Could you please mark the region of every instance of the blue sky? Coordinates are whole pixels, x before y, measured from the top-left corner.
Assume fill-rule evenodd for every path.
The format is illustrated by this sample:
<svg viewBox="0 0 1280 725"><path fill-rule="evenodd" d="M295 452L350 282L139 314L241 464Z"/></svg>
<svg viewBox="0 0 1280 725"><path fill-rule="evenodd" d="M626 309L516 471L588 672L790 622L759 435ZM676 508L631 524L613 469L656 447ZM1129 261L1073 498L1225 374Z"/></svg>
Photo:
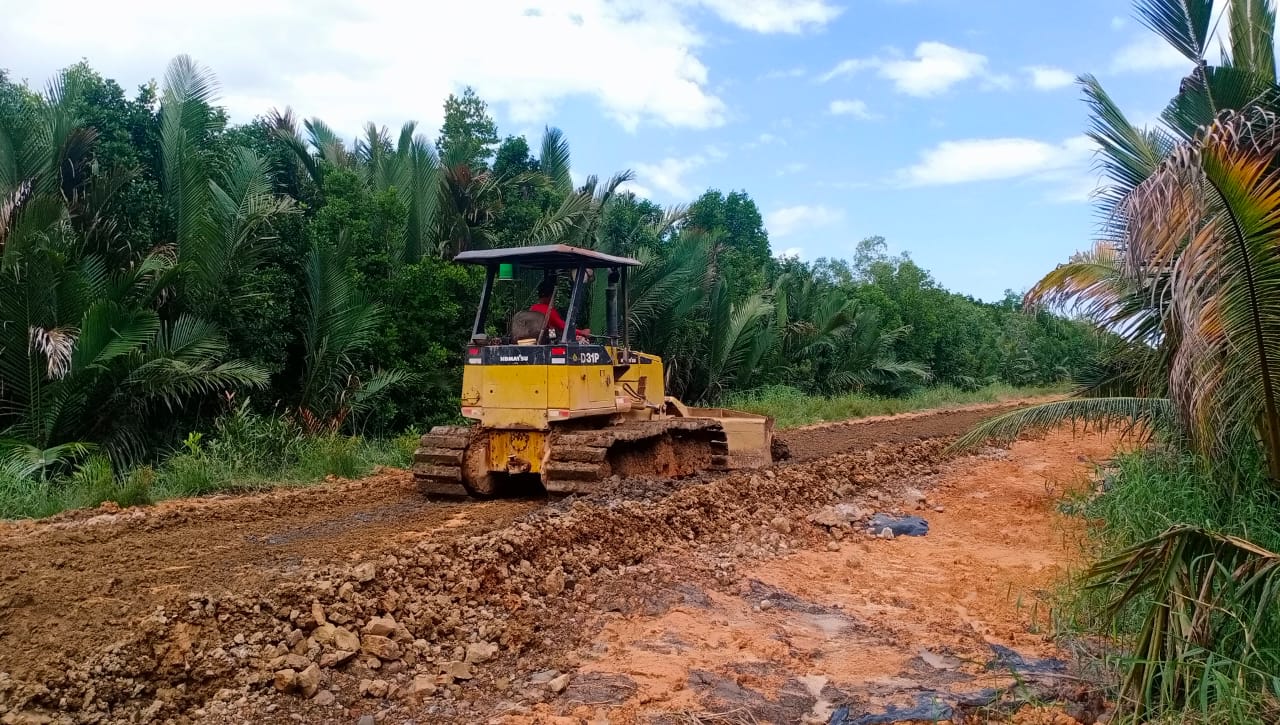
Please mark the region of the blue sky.
<svg viewBox="0 0 1280 725"><path fill-rule="evenodd" d="M635 169L634 190L665 205L688 202L708 187L749 191L766 217L774 251L807 258L848 256L863 236L884 235L892 252L907 251L948 288L989 299L1026 287L1072 252L1090 245L1094 219L1087 197L1093 185L1085 110L1073 76L1091 71L1138 121L1152 122L1188 67L1132 19L1129 3L1110 1L932 0L479 0L448 5L380 0L366 3L227 0L216 7L136 0L130 13L98 0L70 0L59 4L27 3L12 10L0 30L1 66L37 83L82 57L129 88L162 74L169 57L186 52L213 69L223 82L222 98L237 121L285 104L305 116L320 116L352 137L367 120L395 128L413 118L433 137L447 92L470 83L490 102L502 133L526 133L535 145L544 125L560 126L570 139L577 175Z"/></svg>

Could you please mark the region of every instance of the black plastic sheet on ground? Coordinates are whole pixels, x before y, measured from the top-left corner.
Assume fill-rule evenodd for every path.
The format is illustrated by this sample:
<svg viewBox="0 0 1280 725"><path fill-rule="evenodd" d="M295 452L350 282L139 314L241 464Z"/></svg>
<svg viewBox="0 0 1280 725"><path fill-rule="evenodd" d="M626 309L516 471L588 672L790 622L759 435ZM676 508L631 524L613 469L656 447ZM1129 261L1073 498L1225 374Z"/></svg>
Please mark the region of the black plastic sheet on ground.
<svg viewBox="0 0 1280 725"><path fill-rule="evenodd" d="M928 534L929 524L925 519L917 516L905 516L897 517L877 512L870 520L869 527L874 533L879 534L882 530L888 528L895 536L924 536Z"/></svg>
<svg viewBox="0 0 1280 725"><path fill-rule="evenodd" d="M957 707L980 707L994 702L999 696L999 691L992 689L986 689L975 692L962 694L935 692L927 692L919 694L914 705L910 707L903 707L891 705L881 712L855 712L850 705L843 705L835 709L827 725L889 725L895 723L923 721L927 722L950 721L954 715Z"/></svg>

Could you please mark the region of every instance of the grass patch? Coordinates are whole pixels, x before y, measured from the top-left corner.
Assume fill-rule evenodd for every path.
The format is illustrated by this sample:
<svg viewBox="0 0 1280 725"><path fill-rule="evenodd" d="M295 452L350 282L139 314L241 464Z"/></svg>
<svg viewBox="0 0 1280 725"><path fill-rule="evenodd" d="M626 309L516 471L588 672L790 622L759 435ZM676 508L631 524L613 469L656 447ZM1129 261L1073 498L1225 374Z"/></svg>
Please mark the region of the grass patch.
<svg viewBox="0 0 1280 725"><path fill-rule="evenodd" d="M1196 568L1214 574L1214 586L1207 591L1192 583L1193 597L1158 598L1144 590L1117 611L1106 611L1119 589L1065 590L1058 623L1059 635L1101 634L1122 647L1097 664L1117 682L1130 664L1147 664L1162 674L1152 684L1163 694L1143 720L1155 723L1274 723L1280 715L1280 606L1269 612L1231 596L1245 579L1236 578L1238 566L1214 563L1210 553L1191 550L1184 554L1144 547L1143 566L1157 567L1159 581L1171 582ZM1157 447L1118 456L1104 476L1100 494L1067 502L1066 509L1090 519L1091 554L1099 559L1133 556L1134 547L1154 539L1174 526L1188 526L1245 539L1269 551L1280 551L1280 492L1266 478L1256 456L1242 453L1230 470L1213 469L1197 456ZM1197 626L1198 638L1213 632L1209 642L1174 636L1165 639L1168 654L1135 660L1128 643L1141 641L1149 614L1170 611L1187 607L1219 595Z"/></svg>
<svg viewBox="0 0 1280 725"><path fill-rule="evenodd" d="M353 478L369 474L378 466L409 467L419 436L412 432L394 438L368 439L352 436L308 436L284 417L256 415L243 407L220 418L209 438L192 432L178 449L156 465L141 465L120 474L105 457L93 456L83 461L71 473L46 479L15 477L0 467L0 519L43 518L69 509L92 508L111 500L124 507L142 505L168 499L263 490L277 487L311 485L332 476Z"/></svg>
<svg viewBox="0 0 1280 725"><path fill-rule="evenodd" d="M835 396L814 396L788 386L773 386L730 396L725 402L726 407L774 417L778 428L791 428L804 425L970 404L987 403L1067 392L1067 386L1017 387L1005 384L994 384L969 391L946 385L926 388L905 397L882 397L858 393Z"/></svg>

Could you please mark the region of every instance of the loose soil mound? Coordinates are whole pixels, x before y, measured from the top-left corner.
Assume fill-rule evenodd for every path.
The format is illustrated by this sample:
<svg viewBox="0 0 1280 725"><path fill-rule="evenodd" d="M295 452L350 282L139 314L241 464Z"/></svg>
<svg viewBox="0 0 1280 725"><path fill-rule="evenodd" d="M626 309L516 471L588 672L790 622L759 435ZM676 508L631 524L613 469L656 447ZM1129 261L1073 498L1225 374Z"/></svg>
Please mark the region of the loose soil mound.
<svg viewBox="0 0 1280 725"><path fill-rule="evenodd" d="M390 472L364 480L254 496L181 502L53 522L6 525L0 533L0 708L5 722L266 721L350 722L366 714L391 722L476 722L563 692L581 702L613 703L612 723L647 709L623 696L639 687L626 676L569 677L609 614L660 616L678 603L737 593L745 580L775 587L764 572L743 577L735 563L826 545L829 529L804 517L833 503L875 493L888 505L903 485L926 488L941 466L941 439L868 447L875 427L893 441L903 421L891 420L823 430L831 448L835 429L853 428L845 453L762 472L691 481L620 482L612 492L549 503L518 501L443 505L420 501L406 473ZM930 428L911 416L916 436L950 436L973 421L956 417ZM725 676L709 671L706 680L714 691ZM793 451L810 433L787 434Z"/></svg>

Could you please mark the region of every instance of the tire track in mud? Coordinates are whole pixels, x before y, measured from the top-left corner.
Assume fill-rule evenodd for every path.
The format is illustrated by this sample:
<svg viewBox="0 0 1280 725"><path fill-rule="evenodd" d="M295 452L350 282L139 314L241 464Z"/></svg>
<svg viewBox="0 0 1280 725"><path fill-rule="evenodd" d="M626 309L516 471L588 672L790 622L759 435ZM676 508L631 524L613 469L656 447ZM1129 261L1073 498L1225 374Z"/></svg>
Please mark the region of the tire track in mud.
<svg viewBox="0 0 1280 725"><path fill-rule="evenodd" d="M0 525L0 674L29 683L55 679L69 672L68 665L89 660L93 652L132 635L139 622L160 607L179 605L195 592L214 597L263 594L306 576L316 563L336 564L409 549L424 541L447 546L507 527L545 504L540 500L440 503L423 500L406 471L389 471L363 479L265 493L168 502L149 508L75 513L44 522L19 522ZM878 444L954 435L982 418L1017 406L1001 405L908 415L784 432L795 458L802 461L871 448Z"/></svg>
<svg viewBox="0 0 1280 725"><path fill-rule="evenodd" d="M408 471L392 471L353 481L247 495L168 501L150 509L100 510L88 518L82 512L51 522L14 522L0 527L0 671L12 672L40 662L50 643L108 637L117 626L140 618L171 597L194 590L216 593L255 591L304 567L304 559L337 560L350 554L411 545L422 538L463 536L488 531L506 524L541 505L531 500L443 503L427 501L418 492Z"/></svg>

